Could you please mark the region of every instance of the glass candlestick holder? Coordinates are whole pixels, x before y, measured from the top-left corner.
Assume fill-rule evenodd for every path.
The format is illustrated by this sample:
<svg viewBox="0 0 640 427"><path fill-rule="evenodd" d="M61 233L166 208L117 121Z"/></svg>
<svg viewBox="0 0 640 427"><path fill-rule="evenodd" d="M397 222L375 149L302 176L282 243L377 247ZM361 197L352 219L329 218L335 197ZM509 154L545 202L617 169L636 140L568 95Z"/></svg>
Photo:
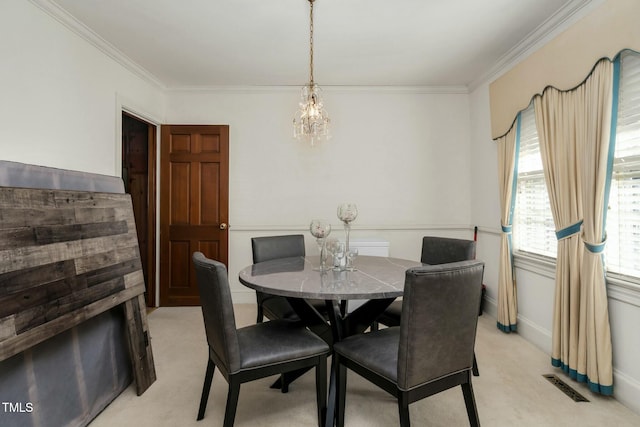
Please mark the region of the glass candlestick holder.
<svg viewBox="0 0 640 427"><path fill-rule="evenodd" d="M339 219L343 222L345 231L345 239L346 237L345 246L345 250L347 253L350 249L349 245L351 224L357 217L358 213L357 207L355 203L343 203L338 206L337 211L337 215Z"/></svg>
<svg viewBox="0 0 640 427"><path fill-rule="evenodd" d="M329 235L331 231L331 225L327 221L315 219L311 221L309 229L311 234L316 238L316 242L318 246L320 253L320 262L318 270L321 271L326 271L330 269L326 264L326 239Z"/></svg>

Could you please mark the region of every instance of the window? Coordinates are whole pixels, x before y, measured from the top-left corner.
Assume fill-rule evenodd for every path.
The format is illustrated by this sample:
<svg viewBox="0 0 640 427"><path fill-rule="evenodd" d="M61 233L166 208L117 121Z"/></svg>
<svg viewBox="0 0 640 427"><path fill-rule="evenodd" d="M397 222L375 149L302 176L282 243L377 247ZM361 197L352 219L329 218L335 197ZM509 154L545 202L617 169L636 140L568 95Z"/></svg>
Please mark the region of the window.
<svg viewBox="0 0 640 427"><path fill-rule="evenodd" d="M623 52L621 62L620 84L616 136L616 147L607 220L607 241L605 259L609 271L631 276L640 277L640 55L632 52Z"/></svg>
<svg viewBox="0 0 640 427"><path fill-rule="evenodd" d="M616 130L616 147L607 220L607 240L605 258L608 271L640 279L640 54L629 51L622 53L617 125ZM533 104L521 113L520 151L518 165L518 179L516 201L514 216L514 249L521 254L532 254L556 258L557 242L543 173Z"/></svg>
<svg viewBox="0 0 640 427"><path fill-rule="evenodd" d="M552 257L556 258L557 248L557 242L544 175L535 120L533 103L521 113L520 140L520 148L518 160L518 175L516 201L514 213L514 247L517 251L530 253Z"/></svg>

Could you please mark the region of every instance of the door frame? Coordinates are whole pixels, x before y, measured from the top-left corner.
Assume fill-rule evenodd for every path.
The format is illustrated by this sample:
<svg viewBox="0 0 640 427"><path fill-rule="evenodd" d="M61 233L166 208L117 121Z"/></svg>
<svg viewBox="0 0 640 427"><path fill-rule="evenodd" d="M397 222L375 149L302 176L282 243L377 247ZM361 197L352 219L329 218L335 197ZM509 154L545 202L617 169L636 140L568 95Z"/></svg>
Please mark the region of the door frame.
<svg viewBox="0 0 640 427"><path fill-rule="evenodd" d="M148 239L147 270L147 278L145 299L147 307L159 307L159 301L159 272L157 267L159 254L159 195L160 189L158 183L159 165L160 121L148 115L127 107L118 99L117 105L116 124L116 176L122 177L123 160L122 155L123 146L122 141L122 115L127 115L145 123L150 127L147 138L148 144L148 178L149 182L148 195L148 225L147 229Z"/></svg>

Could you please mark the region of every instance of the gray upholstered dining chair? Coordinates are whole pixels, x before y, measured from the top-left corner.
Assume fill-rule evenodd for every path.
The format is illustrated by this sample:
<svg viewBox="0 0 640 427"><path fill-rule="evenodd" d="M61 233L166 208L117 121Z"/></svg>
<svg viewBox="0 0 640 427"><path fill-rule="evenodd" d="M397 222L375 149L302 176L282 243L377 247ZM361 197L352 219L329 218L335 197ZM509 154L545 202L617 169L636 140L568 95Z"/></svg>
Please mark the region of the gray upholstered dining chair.
<svg viewBox="0 0 640 427"><path fill-rule="evenodd" d="M407 270L402 304L403 314L400 325L364 334L354 335L334 344L334 354L337 371L337 391L336 426L344 426L347 367L397 398L401 426L406 427L410 425L408 404L459 385L462 389L469 421L472 426L480 426L471 381L477 323L484 263L474 260L438 265L418 267Z"/></svg>
<svg viewBox="0 0 640 427"><path fill-rule="evenodd" d="M434 265L475 259L476 255L476 242L472 240L450 238L430 236L424 236L422 245L421 256L421 261L423 264ZM377 323L389 326L399 326L402 312L402 301L398 300L393 302L377 319ZM473 372L475 376L479 375L476 359L474 358L474 367ZM375 325L373 329L377 329Z"/></svg>
<svg viewBox="0 0 640 427"><path fill-rule="evenodd" d="M205 329L209 350L208 362L197 419L201 420L204 416L214 372L217 367L228 383L228 393L223 426L233 427L241 383L296 370L316 367L316 394L318 414L318 424L322 425L326 410L326 393L327 389L326 366L329 347L325 342L299 323L282 320L278 320L252 325L237 330L225 264L206 258L201 252L194 252L193 258L202 307Z"/></svg>
<svg viewBox="0 0 640 427"><path fill-rule="evenodd" d="M253 261L254 264L275 259L300 256L305 257L305 250L304 237L301 233L295 235L288 235L257 237L251 238ZM258 291L256 291L257 307L257 323L262 322L264 317L271 319L299 320L299 318L285 297L270 294ZM321 313L326 313L326 303L322 300L307 300L311 305Z"/></svg>

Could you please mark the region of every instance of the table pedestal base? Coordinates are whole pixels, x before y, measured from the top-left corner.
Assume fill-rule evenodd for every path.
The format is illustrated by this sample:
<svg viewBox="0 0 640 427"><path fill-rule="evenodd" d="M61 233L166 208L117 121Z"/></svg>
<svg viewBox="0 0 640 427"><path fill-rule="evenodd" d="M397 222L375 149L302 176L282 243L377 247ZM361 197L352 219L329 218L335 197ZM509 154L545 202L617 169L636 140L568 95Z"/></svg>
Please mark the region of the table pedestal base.
<svg viewBox="0 0 640 427"><path fill-rule="evenodd" d="M354 334L363 333L396 298L369 300L351 313L345 313L340 302L333 300L326 300L329 322L312 306L304 299L287 297L289 302L300 318L310 330L318 335L332 348L334 343ZM336 385L337 372L333 357L331 363L328 402L325 427L332 427L335 423L336 395L337 389ZM280 389L284 393L288 392L289 385L309 369L285 373L270 387Z"/></svg>

